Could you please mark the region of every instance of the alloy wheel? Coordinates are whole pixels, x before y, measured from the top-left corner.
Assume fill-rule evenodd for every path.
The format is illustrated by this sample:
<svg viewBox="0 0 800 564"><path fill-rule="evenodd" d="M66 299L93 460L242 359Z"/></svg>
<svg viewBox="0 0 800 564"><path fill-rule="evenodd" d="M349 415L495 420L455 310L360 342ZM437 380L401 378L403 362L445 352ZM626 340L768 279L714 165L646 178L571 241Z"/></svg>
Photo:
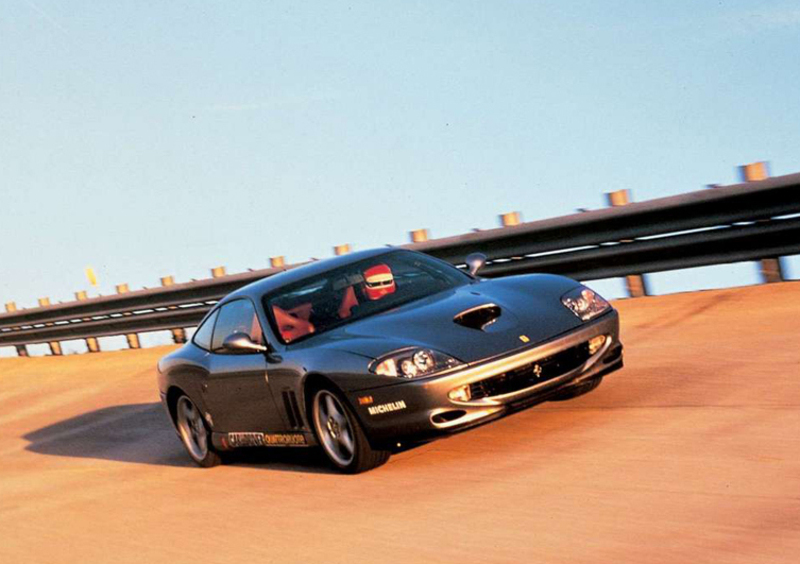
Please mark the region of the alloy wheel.
<svg viewBox="0 0 800 564"><path fill-rule="evenodd" d="M321 390L316 393L313 406L314 420L319 439L327 455L339 466L344 468L353 462L356 453L355 434L345 409L339 399L332 393L326 390Z"/></svg>
<svg viewBox="0 0 800 564"><path fill-rule="evenodd" d="M177 422L180 435L190 455L198 462L202 461L208 456L208 435L200 412L187 396L183 396L178 400L177 407Z"/></svg>

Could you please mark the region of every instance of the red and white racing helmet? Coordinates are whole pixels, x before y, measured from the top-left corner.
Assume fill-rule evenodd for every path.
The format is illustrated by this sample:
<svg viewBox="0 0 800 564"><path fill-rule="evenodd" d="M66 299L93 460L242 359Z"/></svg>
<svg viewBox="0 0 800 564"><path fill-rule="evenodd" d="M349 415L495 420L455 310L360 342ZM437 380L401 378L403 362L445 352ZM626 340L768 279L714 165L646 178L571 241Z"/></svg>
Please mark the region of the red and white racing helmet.
<svg viewBox="0 0 800 564"><path fill-rule="evenodd" d="M363 274L365 283L365 293L367 298L374 301L394 292L396 287L393 275L388 265L384 264L379 264L365 270Z"/></svg>

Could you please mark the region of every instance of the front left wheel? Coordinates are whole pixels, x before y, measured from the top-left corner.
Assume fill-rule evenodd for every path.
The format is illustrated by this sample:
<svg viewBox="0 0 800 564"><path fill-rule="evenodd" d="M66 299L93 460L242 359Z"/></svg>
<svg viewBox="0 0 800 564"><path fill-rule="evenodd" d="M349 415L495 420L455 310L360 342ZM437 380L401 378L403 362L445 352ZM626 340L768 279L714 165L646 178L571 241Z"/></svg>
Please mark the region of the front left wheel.
<svg viewBox="0 0 800 564"><path fill-rule="evenodd" d="M344 400L331 390L323 388L314 393L312 405L312 419L319 443L330 461L336 468L346 473L360 473L384 464L390 456L389 451L373 450L370 445L357 419Z"/></svg>
<svg viewBox="0 0 800 564"><path fill-rule="evenodd" d="M181 395L176 404L176 423L179 434L184 445L191 458L201 467L212 467L221 464L221 457L211 447L210 433L205 425L200 411L187 395Z"/></svg>

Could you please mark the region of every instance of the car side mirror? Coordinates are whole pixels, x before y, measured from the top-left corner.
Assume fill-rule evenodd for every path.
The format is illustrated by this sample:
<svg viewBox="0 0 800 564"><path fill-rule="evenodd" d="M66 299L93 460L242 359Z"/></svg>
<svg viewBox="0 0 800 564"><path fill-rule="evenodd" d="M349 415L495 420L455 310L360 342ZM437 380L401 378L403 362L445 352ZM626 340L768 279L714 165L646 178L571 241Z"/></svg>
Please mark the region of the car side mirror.
<svg viewBox="0 0 800 564"><path fill-rule="evenodd" d="M487 258L485 254L481 253L470 253L466 258L466 262L468 269L469 273L473 276L486 264Z"/></svg>
<svg viewBox="0 0 800 564"><path fill-rule="evenodd" d="M245 333L239 331L228 336L223 342L223 349L228 352L237 353L264 353L268 351L267 347L261 344L256 343Z"/></svg>

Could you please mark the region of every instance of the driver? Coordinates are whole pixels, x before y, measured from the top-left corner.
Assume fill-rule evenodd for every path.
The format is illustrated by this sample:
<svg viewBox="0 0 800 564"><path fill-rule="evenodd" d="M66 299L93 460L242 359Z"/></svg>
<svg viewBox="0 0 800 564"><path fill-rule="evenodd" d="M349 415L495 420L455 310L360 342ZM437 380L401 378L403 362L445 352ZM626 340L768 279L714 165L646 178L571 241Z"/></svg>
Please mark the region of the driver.
<svg viewBox="0 0 800 564"><path fill-rule="evenodd" d="M387 295L395 292L396 286L392 272L388 265L384 264L379 264L365 270L363 274L364 276L364 288L366 297L371 301L375 301L380 299Z"/></svg>

